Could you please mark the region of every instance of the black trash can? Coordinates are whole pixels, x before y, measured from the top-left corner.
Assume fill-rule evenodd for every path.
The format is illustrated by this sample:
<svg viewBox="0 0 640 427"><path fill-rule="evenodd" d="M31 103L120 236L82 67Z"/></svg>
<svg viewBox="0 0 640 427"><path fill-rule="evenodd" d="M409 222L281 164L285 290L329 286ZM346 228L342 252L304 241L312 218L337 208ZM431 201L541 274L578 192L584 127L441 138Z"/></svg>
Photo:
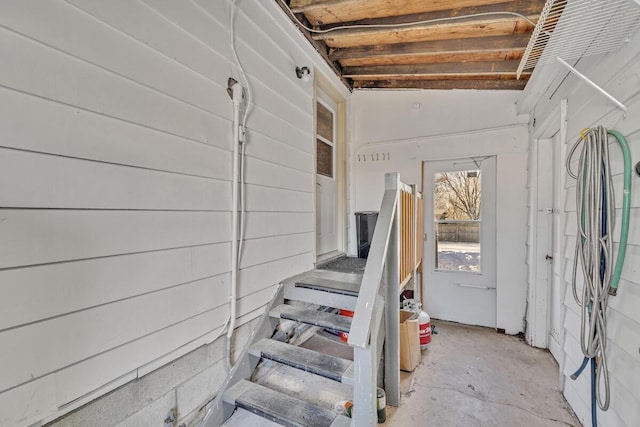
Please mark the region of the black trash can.
<svg viewBox="0 0 640 427"><path fill-rule="evenodd" d="M367 258L369 253L371 243L378 215L378 212L367 211L367 212L355 212L356 220L357 244L357 254L358 258Z"/></svg>

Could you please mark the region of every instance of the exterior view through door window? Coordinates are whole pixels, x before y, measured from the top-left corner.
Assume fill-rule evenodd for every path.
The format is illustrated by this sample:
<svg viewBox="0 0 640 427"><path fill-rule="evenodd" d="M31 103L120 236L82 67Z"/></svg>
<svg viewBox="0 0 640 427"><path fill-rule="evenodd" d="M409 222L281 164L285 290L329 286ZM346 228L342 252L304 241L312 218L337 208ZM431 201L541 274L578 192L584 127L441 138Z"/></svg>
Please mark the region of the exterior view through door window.
<svg viewBox="0 0 640 427"><path fill-rule="evenodd" d="M435 255L436 270L481 273L481 246L480 242L481 218L481 170L467 170L465 171L441 172L434 174L434 216L436 236Z"/></svg>
<svg viewBox="0 0 640 427"><path fill-rule="evenodd" d="M321 103L317 101L317 139L316 144L317 154L317 173L333 179L333 165L334 161L333 154L334 126L333 113Z"/></svg>

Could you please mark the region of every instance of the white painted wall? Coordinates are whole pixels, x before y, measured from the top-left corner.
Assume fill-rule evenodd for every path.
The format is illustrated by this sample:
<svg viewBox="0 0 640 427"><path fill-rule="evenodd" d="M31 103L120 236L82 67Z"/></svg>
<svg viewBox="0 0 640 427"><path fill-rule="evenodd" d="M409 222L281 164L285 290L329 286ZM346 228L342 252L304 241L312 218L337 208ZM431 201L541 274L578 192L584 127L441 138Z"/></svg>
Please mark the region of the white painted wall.
<svg viewBox="0 0 640 427"><path fill-rule="evenodd" d="M421 185L421 161L488 155L497 155L497 253L498 259L497 282L497 326L512 334L522 331L526 302L526 278L525 255L526 229L526 181L527 117L516 116L515 104L520 92L476 91L359 91L353 94L351 108L352 128L351 164L352 176L351 199L352 211L379 210L382 194L384 173L399 171L404 182ZM355 236L351 236L350 252L355 254Z"/></svg>
<svg viewBox="0 0 640 427"><path fill-rule="evenodd" d="M228 76L240 77L232 60L228 29L229 1L199 0L178 3L170 0L118 1L80 0L38 2L30 0L0 3L0 181L0 367L0 426L26 425L52 419L153 370L215 339L228 315L229 281L232 105L225 90ZM242 11L237 13L238 53L248 73L256 103L249 121L249 144L247 148L247 226L239 288L239 326L259 316L279 280L313 267L314 187L313 86L295 78L295 65L315 66L335 82L328 68L276 6L275 2L239 1ZM197 394L178 400L179 412L184 417L212 396L220 381L220 375ZM193 367L192 377L214 365L221 372L222 351L206 365ZM169 408L157 408L163 418Z"/></svg>
<svg viewBox="0 0 640 427"><path fill-rule="evenodd" d="M601 125L621 131L627 138L630 145L634 164L640 159L640 40L637 38L620 50L603 56L584 58L577 65L578 69L628 105L630 111L625 115L607 100L584 83L571 76L564 79L566 72L558 73L554 67L539 68L535 73L520 103L523 112L532 111L538 127L548 120L560 120L553 112L563 98L568 100L567 139L564 144L573 145L582 128ZM636 427L640 421L640 270L640 229L637 224L640 217L640 189L638 178L634 176L632 184L632 202L631 225L626 260L617 297L609 298L607 355L611 384L611 406L607 412L598 411L598 425L605 427ZM590 406L590 374L586 371L576 382L568 378L581 363L583 357L580 348L580 311L571 293L571 274L574 261L574 247L576 235L575 181L566 175L566 188L561 188L564 205L561 214L566 225L561 232L564 257L559 259L568 288L563 300L566 313L564 327L563 357L559 362L563 370L564 395L584 425L591 425ZM617 226L613 241L619 242L620 209L622 202L622 157L616 143L612 143L611 158L616 186ZM532 135L537 129L531 128ZM580 289L583 282L579 279Z"/></svg>

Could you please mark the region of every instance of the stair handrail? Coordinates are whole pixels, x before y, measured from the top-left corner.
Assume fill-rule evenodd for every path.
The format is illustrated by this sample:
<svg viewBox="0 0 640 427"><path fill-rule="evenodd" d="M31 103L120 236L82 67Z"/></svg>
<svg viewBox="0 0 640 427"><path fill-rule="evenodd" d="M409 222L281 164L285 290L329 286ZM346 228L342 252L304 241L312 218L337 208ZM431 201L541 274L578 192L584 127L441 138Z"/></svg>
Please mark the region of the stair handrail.
<svg viewBox="0 0 640 427"><path fill-rule="evenodd" d="M399 189L402 184L398 173L386 173L385 178L385 189L372 240L362 280L358 298L356 303L352 325L349 334L348 344L353 347L367 348L372 331L375 305L376 299L379 293L387 256L388 249L393 239L397 244L398 236L398 227L395 227L395 235L391 234L399 215L398 211Z"/></svg>

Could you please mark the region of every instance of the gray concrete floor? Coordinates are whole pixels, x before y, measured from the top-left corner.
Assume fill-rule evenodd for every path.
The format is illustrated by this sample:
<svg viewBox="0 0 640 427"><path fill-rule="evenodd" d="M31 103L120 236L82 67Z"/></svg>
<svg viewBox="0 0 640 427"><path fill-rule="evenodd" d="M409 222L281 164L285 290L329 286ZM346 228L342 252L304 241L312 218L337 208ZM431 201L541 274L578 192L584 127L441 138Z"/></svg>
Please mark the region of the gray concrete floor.
<svg viewBox="0 0 640 427"><path fill-rule="evenodd" d="M494 330L445 322L435 320L437 331L428 349L422 352L422 360L412 375L404 374L401 387L402 395L400 408L387 407L387 427L425 426L452 427L526 426L530 427L577 426L581 425L560 392L558 367L549 351L532 348L517 337L498 334Z"/></svg>

